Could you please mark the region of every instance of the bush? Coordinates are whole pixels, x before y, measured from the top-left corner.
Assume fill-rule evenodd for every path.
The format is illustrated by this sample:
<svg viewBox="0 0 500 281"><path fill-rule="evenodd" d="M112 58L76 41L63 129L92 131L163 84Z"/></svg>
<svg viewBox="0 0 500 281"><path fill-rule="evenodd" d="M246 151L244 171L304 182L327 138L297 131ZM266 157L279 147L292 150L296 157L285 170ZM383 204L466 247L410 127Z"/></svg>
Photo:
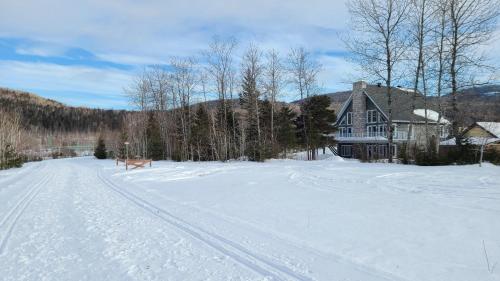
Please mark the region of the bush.
<svg viewBox="0 0 500 281"><path fill-rule="evenodd" d="M487 161L491 163L496 165L500 165L500 150L493 148L489 148L484 151L484 153L483 157L484 161Z"/></svg>
<svg viewBox="0 0 500 281"><path fill-rule="evenodd" d="M0 170L5 169L18 167L22 167L23 163L23 158L18 154L17 153L12 145L8 144L7 144L4 150L4 158L2 162L0 159Z"/></svg>
<svg viewBox="0 0 500 281"><path fill-rule="evenodd" d="M98 140L98 143L95 149L94 156L98 159L106 159L107 157L107 152L104 140L102 136L100 136Z"/></svg>

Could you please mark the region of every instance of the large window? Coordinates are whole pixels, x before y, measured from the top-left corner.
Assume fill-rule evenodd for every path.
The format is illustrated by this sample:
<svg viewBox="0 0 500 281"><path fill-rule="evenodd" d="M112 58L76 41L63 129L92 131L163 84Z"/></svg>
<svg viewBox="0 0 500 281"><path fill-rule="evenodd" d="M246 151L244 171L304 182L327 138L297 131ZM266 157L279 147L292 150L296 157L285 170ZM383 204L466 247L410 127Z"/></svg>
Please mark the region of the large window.
<svg viewBox="0 0 500 281"><path fill-rule="evenodd" d="M347 125L352 125L352 112L348 112L346 118L347 116Z"/></svg>
<svg viewBox="0 0 500 281"><path fill-rule="evenodd" d="M341 152L340 150L341 156L346 157L351 157L352 155L352 145L342 145L341 148Z"/></svg>
<svg viewBox="0 0 500 281"><path fill-rule="evenodd" d="M379 135L378 132L378 126L374 125L369 125L371 126L367 126L367 136L370 137L374 137Z"/></svg>
<svg viewBox="0 0 500 281"><path fill-rule="evenodd" d="M369 124L373 123L377 123L378 119L377 115L377 111L375 110L368 110L367 113L367 118L366 122Z"/></svg>
<svg viewBox="0 0 500 281"><path fill-rule="evenodd" d="M339 130L340 133L340 137L352 137L352 127L340 127Z"/></svg>
<svg viewBox="0 0 500 281"><path fill-rule="evenodd" d="M382 124L384 125L379 125L378 128L378 132L380 136L384 136L384 138L387 134L386 135L387 128L386 124Z"/></svg>

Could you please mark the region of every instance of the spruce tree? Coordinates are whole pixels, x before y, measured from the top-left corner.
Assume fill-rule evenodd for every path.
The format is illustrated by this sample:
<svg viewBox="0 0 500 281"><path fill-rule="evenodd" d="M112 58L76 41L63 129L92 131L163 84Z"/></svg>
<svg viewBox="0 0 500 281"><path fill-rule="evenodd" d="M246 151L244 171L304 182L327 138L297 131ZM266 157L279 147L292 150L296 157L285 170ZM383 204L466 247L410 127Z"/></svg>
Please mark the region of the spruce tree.
<svg viewBox="0 0 500 281"><path fill-rule="evenodd" d="M164 153L162 140L159 125L155 115L153 112L149 113L146 131L147 143L147 156L153 160L160 160L164 159Z"/></svg>
<svg viewBox="0 0 500 281"><path fill-rule="evenodd" d="M101 134L98 139L98 141L97 145L95 149L94 156L98 159L106 159L107 157L107 152L104 139Z"/></svg>
<svg viewBox="0 0 500 281"><path fill-rule="evenodd" d="M308 158L313 160L316 159L316 149L330 144L331 138L327 136L335 131L334 124L336 120L336 115L334 110L329 109L330 103L330 98L327 96L313 96L313 97L306 99L302 107L302 114L298 119L297 125L302 132L304 132L301 136L302 143L308 151Z"/></svg>
<svg viewBox="0 0 500 281"><path fill-rule="evenodd" d="M277 140L280 147L284 153L285 158L287 157L287 153L291 148L295 147L297 141L296 138L296 127L294 121L297 116L289 107L283 106L278 114L277 119L277 125L278 129L277 136Z"/></svg>
<svg viewBox="0 0 500 281"><path fill-rule="evenodd" d="M243 78L242 91L240 94L240 103L242 108L246 110L247 117L246 142L246 146L245 155L252 161L262 161L261 148L261 135L259 113L259 102L258 98L259 94L256 85L256 81L251 71L247 69Z"/></svg>
<svg viewBox="0 0 500 281"><path fill-rule="evenodd" d="M206 161L211 159L210 129L210 118L208 113L203 106L199 106L196 112L194 120L192 126L191 131L191 135L190 144L194 149L195 160L200 161Z"/></svg>
<svg viewBox="0 0 500 281"><path fill-rule="evenodd" d="M262 160L268 159L276 157L278 152L278 148L274 144L272 129L271 122L272 111L273 109L271 103L267 100L265 100L260 102L259 110L260 112L259 116L260 120L261 138L261 143L260 147L261 155Z"/></svg>

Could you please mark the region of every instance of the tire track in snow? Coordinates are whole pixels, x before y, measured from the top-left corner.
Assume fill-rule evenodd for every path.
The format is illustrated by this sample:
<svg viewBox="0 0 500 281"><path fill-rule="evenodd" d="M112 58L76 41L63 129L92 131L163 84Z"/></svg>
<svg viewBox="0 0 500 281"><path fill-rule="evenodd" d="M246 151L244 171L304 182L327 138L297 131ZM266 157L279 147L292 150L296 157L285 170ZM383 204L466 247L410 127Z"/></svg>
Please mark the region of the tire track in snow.
<svg viewBox="0 0 500 281"><path fill-rule="evenodd" d="M313 279L296 272L286 266L276 263L250 251L242 246L215 233L210 232L192 224L174 215L127 191L122 189L109 180L104 178L99 170L98 178L113 191L139 207L143 209L167 223L195 238L210 247L218 251L259 274L265 277L272 277L272 280L290 280L290 278L297 280L303 280L312 281ZM288 277L286 279L279 275L284 275Z"/></svg>
<svg viewBox="0 0 500 281"><path fill-rule="evenodd" d="M14 229L19 219L31 203L41 190L43 186L51 180L53 176L47 175L42 178L41 180L34 184L32 186L29 190L14 206L7 214L0 223L0 230L6 225L6 230L2 237L0 241L0 255L3 255L5 253L6 247Z"/></svg>

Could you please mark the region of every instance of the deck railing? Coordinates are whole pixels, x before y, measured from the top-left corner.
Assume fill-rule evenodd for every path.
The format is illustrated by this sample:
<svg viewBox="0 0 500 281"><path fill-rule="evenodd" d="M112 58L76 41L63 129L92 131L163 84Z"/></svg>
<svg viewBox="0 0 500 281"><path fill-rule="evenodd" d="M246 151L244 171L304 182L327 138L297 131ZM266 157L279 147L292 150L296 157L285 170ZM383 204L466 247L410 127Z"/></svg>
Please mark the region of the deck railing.
<svg viewBox="0 0 500 281"><path fill-rule="evenodd" d="M358 133L336 132L335 137L337 139L362 139L383 140L387 140L387 133L385 132L368 132ZM396 140L406 140L408 136L407 132L402 131L400 132L398 131L393 133L393 139ZM413 135L410 139L414 139Z"/></svg>

